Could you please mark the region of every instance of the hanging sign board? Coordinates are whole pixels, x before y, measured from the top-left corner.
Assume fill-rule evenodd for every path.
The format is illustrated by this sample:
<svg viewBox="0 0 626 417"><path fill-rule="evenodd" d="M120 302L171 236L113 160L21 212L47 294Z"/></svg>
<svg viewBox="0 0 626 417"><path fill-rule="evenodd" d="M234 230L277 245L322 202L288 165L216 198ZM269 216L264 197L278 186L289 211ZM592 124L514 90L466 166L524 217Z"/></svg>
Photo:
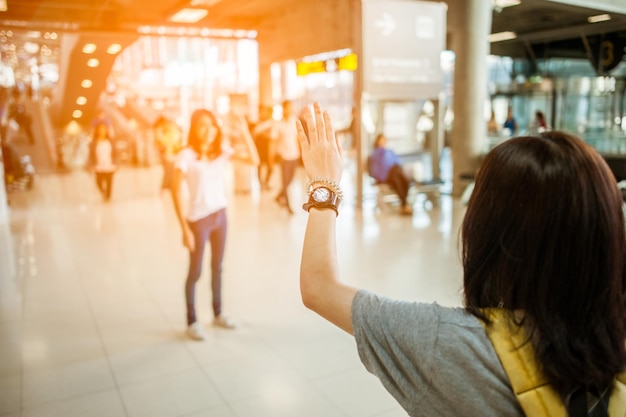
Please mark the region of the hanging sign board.
<svg viewBox="0 0 626 417"><path fill-rule="evenodd" d="M362 6L363 14L363 72L364 92L377 99L394 100L408 100L436 98L442 89L443 77L441 66L441 53L445 47L447 6L443 3L409 0L363 0Z"/></svg>
<svg viewBox="0 0 626 417"><path fill-rule="evenodd" d="M355 53L351 53L342 57L330 59L323 61L303 61L296 64L297 76L304 76L313 73L329 72L342 71L340 70L355 71L357 68L357 58Z"/></svg>

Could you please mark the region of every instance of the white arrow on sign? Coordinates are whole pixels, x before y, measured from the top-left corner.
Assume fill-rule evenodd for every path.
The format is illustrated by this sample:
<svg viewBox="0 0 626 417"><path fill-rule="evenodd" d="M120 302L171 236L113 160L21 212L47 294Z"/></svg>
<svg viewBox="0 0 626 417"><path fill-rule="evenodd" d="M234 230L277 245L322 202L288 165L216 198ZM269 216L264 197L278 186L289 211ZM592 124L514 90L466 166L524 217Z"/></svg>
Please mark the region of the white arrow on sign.
<svg viewBox="0 0 626 417"><path fill-rule="evenodd" d="M376 20L375 26L380 29L383 36L389 36L394 31L396 27L396 23L393 17L388 13L384 12L380 19Z"/></svg>

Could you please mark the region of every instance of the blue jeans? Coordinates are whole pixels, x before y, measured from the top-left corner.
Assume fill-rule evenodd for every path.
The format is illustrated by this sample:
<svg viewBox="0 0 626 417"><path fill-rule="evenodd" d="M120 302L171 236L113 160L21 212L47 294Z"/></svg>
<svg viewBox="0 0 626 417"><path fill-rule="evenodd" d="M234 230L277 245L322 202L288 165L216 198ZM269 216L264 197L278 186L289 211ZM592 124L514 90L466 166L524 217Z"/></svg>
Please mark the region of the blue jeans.
<svg viewBox="0 0 626 417"><path fill-rule="evenodd" d="M187 325L196 322L195 301L195 284L199 280L202 269L204 249L207 241L210 243L211 257L211 272L212 306L215 318L221 314L221 287L222 263L224 255L227 229L226 209L221 209L199 220L188 223L194 236L195 244L195 251L189 251L190 258L189 269L185 286L185 290L187 313Z"/></svg>

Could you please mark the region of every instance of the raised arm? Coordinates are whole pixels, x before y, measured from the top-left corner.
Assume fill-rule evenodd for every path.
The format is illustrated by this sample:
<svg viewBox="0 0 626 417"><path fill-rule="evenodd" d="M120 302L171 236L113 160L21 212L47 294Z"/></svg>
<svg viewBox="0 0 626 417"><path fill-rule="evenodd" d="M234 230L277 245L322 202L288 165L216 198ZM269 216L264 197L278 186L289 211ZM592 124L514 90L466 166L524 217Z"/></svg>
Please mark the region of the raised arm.
<svg viewBox="0 0 626 417"><path fill-rule="evenodd" d="M257 149L246 122L243 117L238 117L235 123L236 136L241 139L238 142L239 147L235 144L231 144L235 151L231 158L237 160L256 166L259 166L260 160Z"/></svg>
<svg viewBox="0 0 626 417"><path fill-rule="evenodd" d="M336 212L331 209L311 208L305 233L300 272L301 295L304 305L352 335L351 309L352 301L357 289L345 285L340 282L336 243ZM322 111L318 103L314 103L314 114L309 110L304 113L304 122L307 126L308 137L301 122L297 121L298 137L300 142L304 167L308 177L327 180L338 184L341 178L343 166L341 146L335 136L329 114Z"/></svg>

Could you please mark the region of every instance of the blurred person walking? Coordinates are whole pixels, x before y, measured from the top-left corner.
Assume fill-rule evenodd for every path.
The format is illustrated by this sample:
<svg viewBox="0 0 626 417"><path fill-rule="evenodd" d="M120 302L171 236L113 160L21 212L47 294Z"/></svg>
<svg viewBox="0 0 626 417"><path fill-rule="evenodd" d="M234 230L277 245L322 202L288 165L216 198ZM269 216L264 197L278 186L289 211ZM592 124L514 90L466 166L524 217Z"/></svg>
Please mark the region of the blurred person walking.
<svg viewBox="0 0 626 417"><path fill-rule="evenodd" d="M12 117L19 127L21 132L25 135L30 144L35 144L35 138L33 130L33 123L32 116L27 112L26 105L22 102L20 102L15 105L15 110Z"/></svg>
<svg viewBox="0 0 626 417"><path fill-rule="evenodd" d="M276 127L277 123L272 117L272 106L260 106L259 113L259 120L252 128L252 135L259 154L260 162L258 169L258 177L261 189L266 190L270 190L270 182L276 160L277 131Z"/></svg>
<svg viewBox="0 0 626 417"><path fill-rule="evenodd" d="M495 112L492 110L490 114L490 118L487 123L487 132L488 136L498 136L500 133L500 127L495 117Z"/></svg>
<svg viewBox="0 0 626 417"><path fill-rule="evenodd" d="M280 206L286 208L289 214L293 214L289 199L288 190L294 178L296 170L301 160L300 146L298 142L298 135L296 127L297 118L294 112L292 101L287 100L282 103L283 115L282 120L278 121L276 127L278 134L277 153L280 159L282 183L281 189L275 199Z"/></svg>
<svg viewBox="0 0 626 417"><path fill-rule="evenodd" d="M513 109L510 107L508 107L507 114L505 121L503 124L503 129L505 130L508 137L515 136L517 135L518 129L518 125L516 120L513 114Z"/></svg>
<svg viewBox="0 0 626 417"><path fill-rule="evenodd" d="M547 124L544 113L540 110L536 110L534 118L530 128L530 132L528 133L535 134L539 134L544 132L548 130Z"/></svg>
<svg viewBox="0 0 626 417"><path fill-rule="evenodd" d="M94 125L92 140L89 146L89 165L95 174L96 183L104 201L109 201L111 197L113 182L113 176L117 169L117 163L115 143L110 135L110 131L106 123L102 122Z"/></svg>
<svg viewBox="0 0 626 417"><path fill-rule="evenodd" d="M204 340L207 336L204 328L197 318L195 304L195 286L201 275L204 251L207 241L210 246L210 255L213 325L228 329L233 329L237 326L234 319L224 314L222 310L222 264L225 248L227 232L227 200L226 179L229 159L236 159L258 166L258 155L250 137L245 135L244 146L233 147L226 141L216 116L207 109L200 109L192 112L186 146L178 153L175 163L172 192L175 209L182 231L183 244L189 250L189 267L185 284L185 294L187 317L187 333L193 340Z"/></svg>

